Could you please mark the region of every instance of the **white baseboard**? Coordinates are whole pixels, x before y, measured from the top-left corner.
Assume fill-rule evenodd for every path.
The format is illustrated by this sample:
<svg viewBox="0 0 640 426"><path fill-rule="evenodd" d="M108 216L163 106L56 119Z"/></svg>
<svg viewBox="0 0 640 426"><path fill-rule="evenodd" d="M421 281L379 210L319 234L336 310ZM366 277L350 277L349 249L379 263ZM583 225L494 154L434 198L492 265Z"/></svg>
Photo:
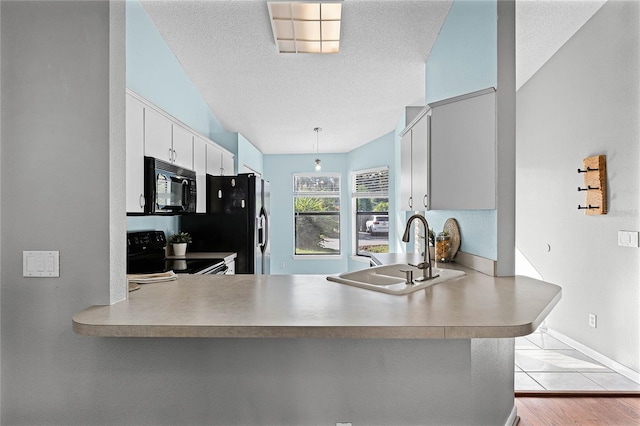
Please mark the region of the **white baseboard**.
<svg viewBox="0 0 640 426"><path fill-rule="evenodd" d="M559 332L552 329L546 328L545 332L551 336L581 352L599 362L614 371L622 375L639 384L640 384L640 373L633 370L617 362L574 340Z"/></svg>
<svg viewBox="0 0 640 426"><path fill-rule="evenodd" d="M515 404L514 405L510 414L505 423L505 426L516 426L519 420L518 415L517 417L517 412Z"/></svg>

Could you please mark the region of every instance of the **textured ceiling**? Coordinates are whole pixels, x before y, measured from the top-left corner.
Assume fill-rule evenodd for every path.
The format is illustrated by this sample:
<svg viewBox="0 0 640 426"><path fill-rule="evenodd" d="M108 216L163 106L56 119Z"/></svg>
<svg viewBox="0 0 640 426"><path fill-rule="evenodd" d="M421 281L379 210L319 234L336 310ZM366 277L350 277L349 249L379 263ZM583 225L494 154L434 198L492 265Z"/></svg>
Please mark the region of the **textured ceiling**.
<svg viewBox="0 0 640 426"><path fill-rule="evenodd" d="M571 38L580 27L593 16L606 1L598 0L516 0L516 88L519 89L547 61L557 52L559 48Z"/></svg>
<svg viewBox="0 0 640 426"><path fill-rule="evenodd" d="M175 55L224 128L230 132L239 132L265 154L311 153L316 151L316 126L324 129L319 135L319 152L347 152L392 131L396 126L406 105L424 105L425 63L451 5L451 0L400 1L344 0L341 51L337 55L279 54L274 43L266 2L257 0L234 1L226 0L141 0L143 6ZM602 5L603 1L517 0L517 87L521 86Z"/></svg>

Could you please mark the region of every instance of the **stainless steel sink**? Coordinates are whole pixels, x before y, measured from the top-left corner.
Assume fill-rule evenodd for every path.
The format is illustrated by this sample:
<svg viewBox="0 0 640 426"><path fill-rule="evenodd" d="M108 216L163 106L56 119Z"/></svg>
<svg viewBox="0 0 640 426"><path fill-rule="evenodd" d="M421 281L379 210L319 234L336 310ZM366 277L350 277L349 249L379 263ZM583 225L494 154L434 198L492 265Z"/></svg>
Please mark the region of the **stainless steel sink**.
<svg viewBox="0 0 640 426"><path fill-rule="evenodd" d="M404 264L392 264L388 265L379 266L357 271L343 273L336 276L327 276L327 280L339 283L390 294L399 295L411 293L461 276L465 274L463 271L449 269L433 268L433 279L415 282L411 285L406 283L406 274L404 271L412 270L414 280L422 276L422 271L415 267Z"/></svg>

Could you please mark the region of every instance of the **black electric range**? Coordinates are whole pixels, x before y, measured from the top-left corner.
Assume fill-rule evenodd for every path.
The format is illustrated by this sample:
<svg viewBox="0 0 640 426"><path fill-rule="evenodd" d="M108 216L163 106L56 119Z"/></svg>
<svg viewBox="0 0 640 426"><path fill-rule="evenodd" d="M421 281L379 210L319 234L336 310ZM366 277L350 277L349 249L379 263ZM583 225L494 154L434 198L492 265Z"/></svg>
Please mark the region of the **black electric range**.
<svg viewBox="0 0 640 426"><path fill-rule="evenodd" d="M152 231L136 231L127 233L127 274L138 274L164 272L171 270L176 273L197 274L224 274L227 269L224 259L167 259L165 255L165 247L167 243L165 235L163 231Z"/></svg>

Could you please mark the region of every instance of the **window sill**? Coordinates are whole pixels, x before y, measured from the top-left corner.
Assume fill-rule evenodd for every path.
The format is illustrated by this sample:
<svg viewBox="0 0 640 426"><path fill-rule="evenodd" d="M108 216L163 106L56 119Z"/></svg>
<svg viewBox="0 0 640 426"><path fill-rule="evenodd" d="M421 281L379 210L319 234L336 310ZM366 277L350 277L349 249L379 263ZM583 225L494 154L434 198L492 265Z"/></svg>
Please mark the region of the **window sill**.
<svg viewBox="0 0 640 426"><path fill-rule="evenodd" d="M369 264L371 264L372 260L372 258L367 256L357 255L354 255L350 256L350 259L354 261Z"/></svg>
<svg viewBox="0 0 640 426"><path fill-rule="evenodd" d="M344 257L341 255L294 255L291 257L295 260L340 260Z"/></svg>

